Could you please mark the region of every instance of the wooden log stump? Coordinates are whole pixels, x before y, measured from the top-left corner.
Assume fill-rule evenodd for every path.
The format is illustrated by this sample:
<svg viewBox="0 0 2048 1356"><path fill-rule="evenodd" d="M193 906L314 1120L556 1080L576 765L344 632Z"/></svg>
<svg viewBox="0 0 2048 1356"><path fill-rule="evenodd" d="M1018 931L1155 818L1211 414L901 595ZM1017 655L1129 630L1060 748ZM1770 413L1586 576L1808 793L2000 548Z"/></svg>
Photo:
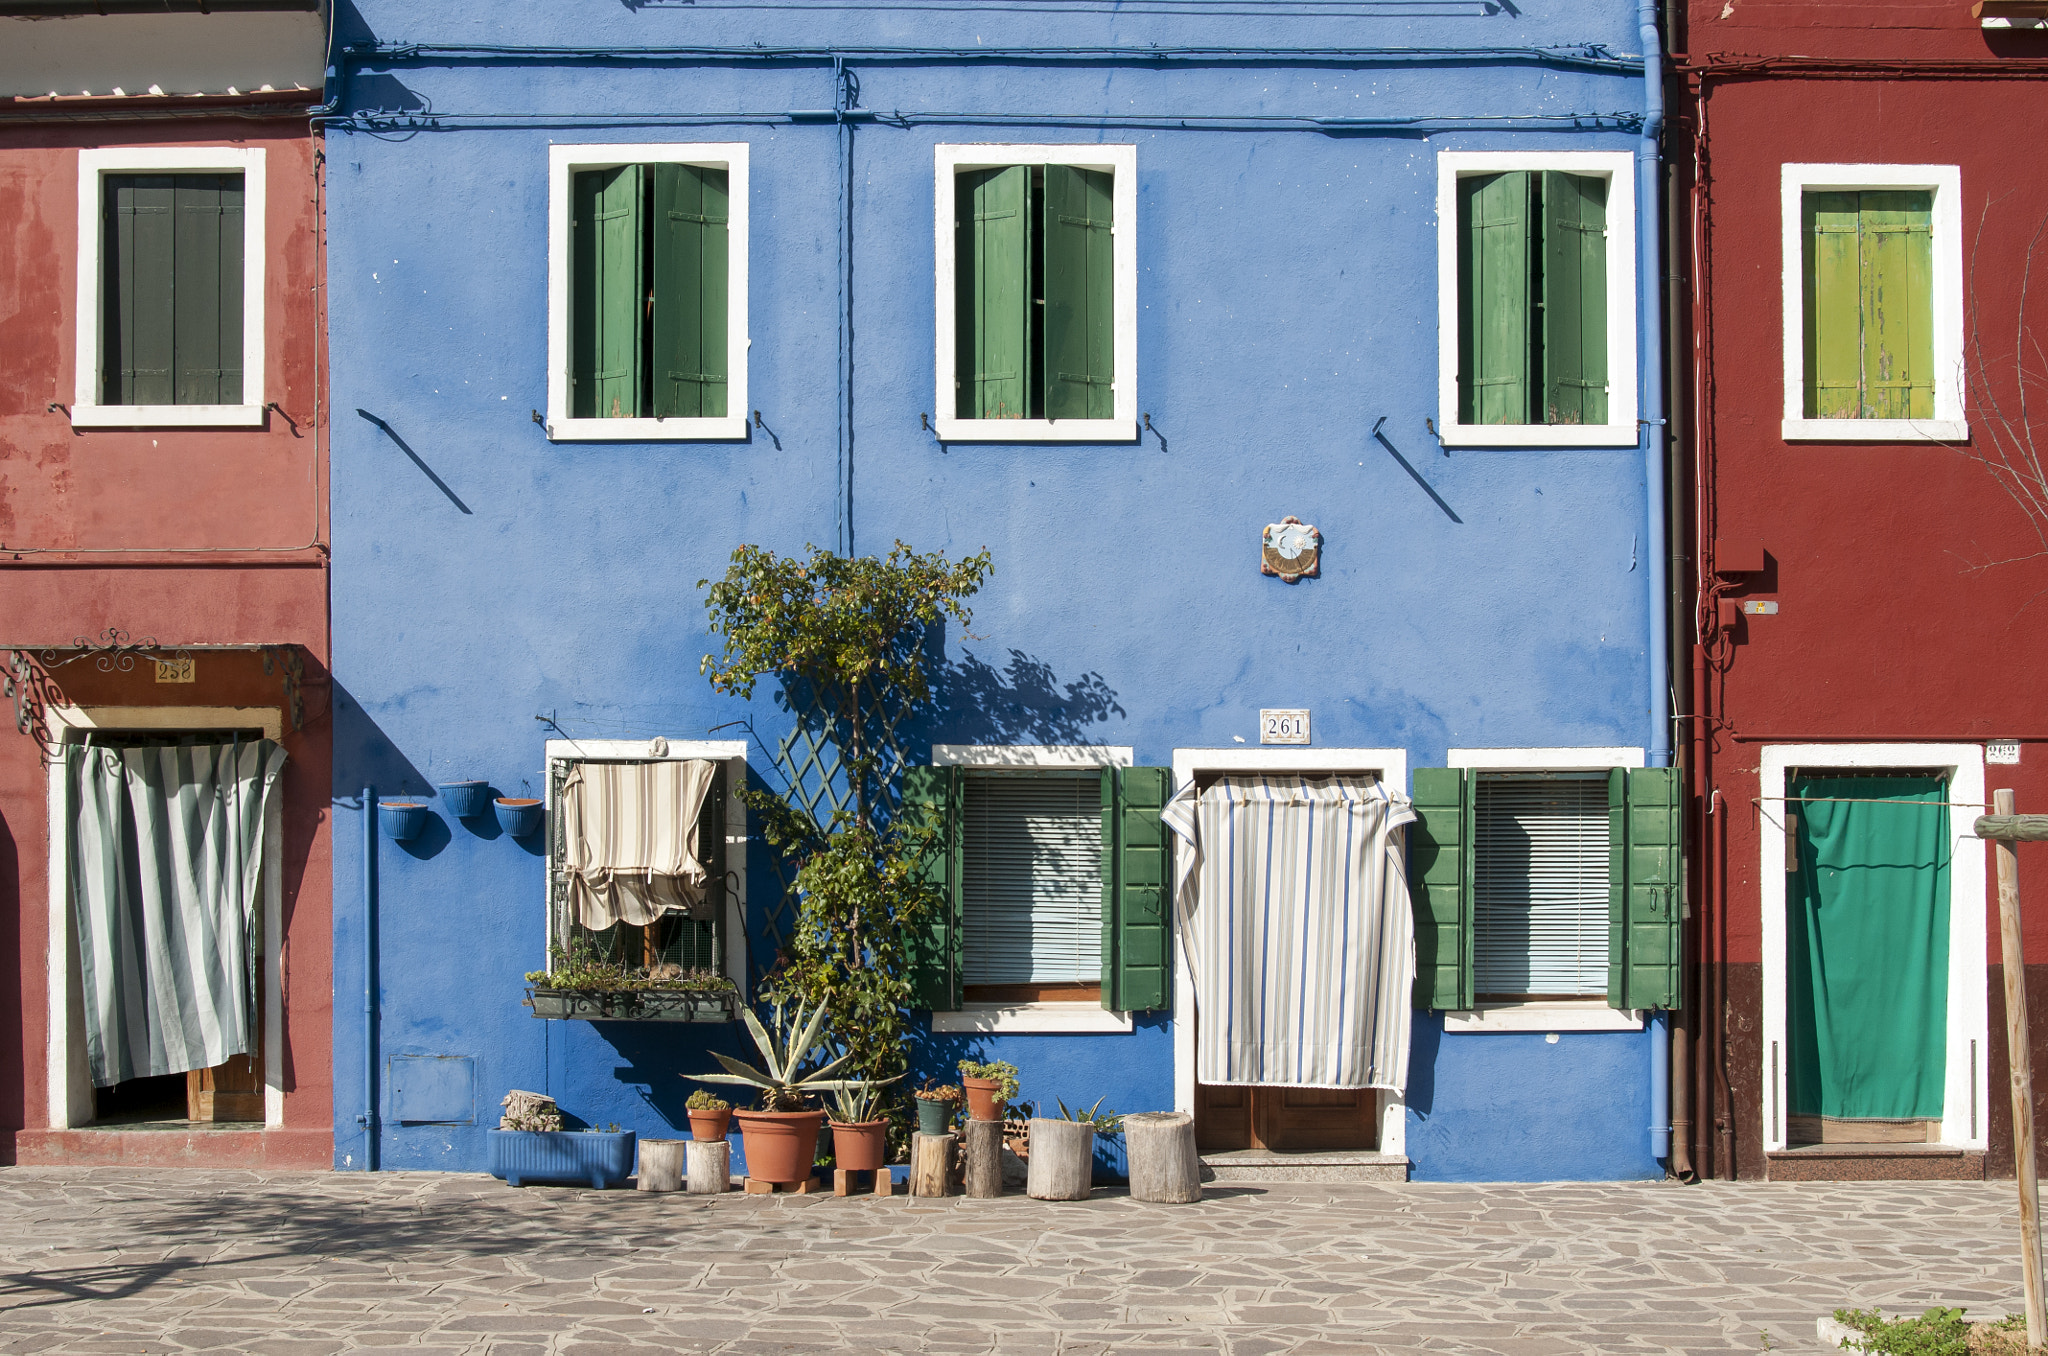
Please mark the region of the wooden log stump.
<svg viewBox="0 0 2048 1356"><path fill-rule="evenodd" d="M1094 1127L1086 1122L1033 1118L1030 1123L1030 1156L1028 1162L1027 1194L1035 1200L1086 1200L1092 1187Z"/></svg>
<svg viewBox="0 0 2048 1356"><path fill-rule="evenodd" d="M686 1161L685 1146L691 1141L641 1138L637 1141L638 1153L637 1190L652 1192L674 1192L682 1188Z"/></svg>
<svg viewBox="0 0 2048 1356"><path fill-rule="evenodd" d="M969 1120L965 1125L964 1148L964 1194L971 1198L992 1198L1001 1196L1003 1188L1003 1123L995 1120Z"/></svg>
<svg viewBox="0 0 2048 1356"><path fill-rule="evenodd" d="M686 1141L687 1177L686 1189L688 1194L722 1194L730 1189L730 1142L725 1140L707 1141Z"/></svg>
<svg viewBox="0 0 2048 1356"><path fill-rule="evenodd" d="M958 1136L953 1134L931 1135L916 1132L912 1137L909 1194L914 1197L941 1197L954 1194L952 1171L953 1158Z"/></svg>
<svg viewBox="0 0 2048 1356"><path fill-rule="evenodd" d="M1124 1122L1131 1199L1157 1203L1187 1203L1201 1200L1203 1192L1192 1115L1184 1112L1152 1112L1127 1115Z"/></svg>

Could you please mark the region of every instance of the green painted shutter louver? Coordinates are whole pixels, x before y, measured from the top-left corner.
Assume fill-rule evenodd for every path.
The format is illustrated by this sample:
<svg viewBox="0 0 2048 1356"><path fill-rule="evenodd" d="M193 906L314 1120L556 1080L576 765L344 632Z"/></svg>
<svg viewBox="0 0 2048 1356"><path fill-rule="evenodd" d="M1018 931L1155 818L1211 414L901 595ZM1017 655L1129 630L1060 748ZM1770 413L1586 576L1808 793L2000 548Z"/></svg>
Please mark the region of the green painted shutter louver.
<svg viewBox="0 0 2048 1356"><path fill-rule="evenodd" d="M1031 174L1027 165L963 172L956 183L956 373L958 417L976 419L1015 419L1029 416L1028 392L1033 385L1030 365L1028 203Z"/></svg>
<svg viewBox="0 0 2048 1356"><path fill-rule="evenodd" d="M1683 891L1681 780L1676 768L1611 769L1609 776L1610 858L1609 1005L1621 1009L1673 1009L1680 1005L1681 927Z"/></svg>
<svg viewBox="0 0 2048 1356"><path fill-rule="evenodd" d="M1608 418L1606 217L1607 181L1599 177L1547 172L1542 175L1542 256L1544 393L1540 422L1551 424L1605 424Z"/></svg>
<svg viewBox="0 0 2048 1356"><path fill-rule="evenodd" d="M1459 355L1459 420L1468 424L1529 423L1531 399L1531 297L1532 193L1529 173L1513 172L1458 179Z"/></svg>
<svg viewBox="0 0 2048 1356"><path fill-rule="evenodd" d="M108 175L103 181L103 230L101 398L107 404L136 405L240 404L243 397L243 178L239 175Z"/></svg>
<svg viewBox="0 0 2048 1356"><path fill-rule="evenodd" d="M962 946L961 795L959 770L951 767L906 767L902 795L902 812L913 821L937 829L937 838L920 863L925 878L941 888L945 900L938 913L907 939L913 1005L937 1011L955 1011L961 1007Z"/></svg>
<svg viewBox="0 0 2048 1356"><path fill-rule="evenodd" d="M1043 233L1045 416L1050 419L1113 418L1113 177L1111 173L1049 164L1044 168Z"/></svg>
<svg viewBox="0 0 2048 1356"><path fill-rule="evenodd" d="M1414 771L1412 802L1417 818L1409 830L1409 878L1415 930L1416 968L1414 1007L1462 1012L1473 1007L1474 971L1474 811L1470 774L1466 769L1419 768Z"/></svg>
<svg viewBox="0 0 2048 1356"><path fill-rule="evenodd" d="M1931 192L1906 190L1807 192L1802 197L1805 386L1804 413L1809 418L1932 418L1933 412Z"/></svg>
<svg viewBox="0 0 2048 1356"><path fill-rule="evenodd" d="M628 165L608 169L577 172L572 178L571 309L572 313L571 412L577 418L640 417L644 296L641 249L644 166Z"/></svg>
<svg viewBox="0 0 2048 1356"><path fill-rule="evenodd" d="M177 176L174 189L175 227L173 404L240 404L242 383L243 184L240 176Z"/></svg>
<svg viewBox="0 0 2048 1356"><path fill-rule="evenodd" d="M728 174L726 170L665 163L654 166L654 228L651 266L653 299L652 350L654 415L661 418L723 417L727 412L729 205Z"/></svg>
<svg viewBox="0 0 2048 1356"><path fill-rule="evenodd" d="M1169 896L1172 867L1171 833L1160 817L1173 789L1170 768L1134 767L1106 770L1102 780L1103 829L1102 1007L1114 1011L1155 1011L1169 1006L1171 990Z"/></svg>

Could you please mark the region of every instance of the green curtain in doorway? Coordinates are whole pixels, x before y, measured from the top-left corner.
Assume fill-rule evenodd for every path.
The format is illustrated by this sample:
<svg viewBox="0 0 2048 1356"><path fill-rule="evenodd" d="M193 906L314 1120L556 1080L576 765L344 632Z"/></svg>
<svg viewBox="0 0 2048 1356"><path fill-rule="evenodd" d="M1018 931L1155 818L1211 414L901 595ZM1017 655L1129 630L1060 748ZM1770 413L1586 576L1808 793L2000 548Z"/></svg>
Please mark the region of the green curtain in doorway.
<svg viewBox="0 0 2048 1356"><path fill-rule="evenodd" d="M1850 1119L1935 1119L1943 1115L1949 945L1950 820L1945 779L1934 775L1861 776L1811 775L1792 779L1786 811L1797 816L1797 870L1787 875L1788 1084L1791 1114Z"/></svg>

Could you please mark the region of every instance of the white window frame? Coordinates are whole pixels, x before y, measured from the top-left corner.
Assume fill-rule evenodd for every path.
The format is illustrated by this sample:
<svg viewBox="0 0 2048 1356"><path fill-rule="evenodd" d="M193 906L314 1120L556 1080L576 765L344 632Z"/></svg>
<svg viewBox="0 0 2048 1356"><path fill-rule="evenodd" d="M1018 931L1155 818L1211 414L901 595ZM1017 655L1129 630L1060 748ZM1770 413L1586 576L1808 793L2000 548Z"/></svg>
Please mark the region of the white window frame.
<svg viewBox="0 0 2048 1356"><path fill-rule="evenodd" d="M1764 746L1759 751L1757 820L1759 847L1762 973L1761 1121L1766 1152L1787 1148L1789 1073L1786 907L1786 836L1782 826L1789 769L1909 768L1949 776L1951 850L1948 1003L1944 1047L1946 1055L1941 1144L1967 1150L1986 1150L1990 1117L1987 973L1987 861L1991 845L1971 832L1972 808L1986 803L1984 751L1982 744L1818 744ZM1722 813L1733 812L1725 798Z"/></svg>
<svg viewBox="0 0 2048 1356"><path fill-rule="evenodd" d="M1439 386L1438 437L1447 446L1538 448L1636 446L1639 442L1635 159L1631 152L1444 152L1438 154ZM1607 178L1607 302L1609 423L1603 424L1464 424L1459 422L1459 323L1457 179L1501 172L1545 170Z"/></svg>
<svg viewBox="0 0 2048 1356"><path fill-rule="evenodd" d="M1127 1033L1132 1029L1131 1013L1107 1010L1098 1003L1048 1001L1009 1004L964 1002L958 1011L933 1011L931 1019L933 1033L1022 1034ZM1135 750L1129 746L1068 745L1064 746L942 745L933 745L932 765L989 770L1132 767Z"/></svg>
<svg viewBox="0 0 2048 1356"><path fill-rule="evenodd" d="M1963 300L1960 216L1960 171L1957 165L1784 164L1781 175L1784 394L1783 439L1790 441L1927 442L1968 440L1968 427L1964 409ZM1933 194L1931 223L1934 407L1933 419L1821 419L1805 417L1804 321L1803 196L1808 190L1847 191L1867 189L1929 190Z"/></svg>
<svg viewBox="0 0 2048 1356"><path fill-rule="evenodd" d="M1277 774L1370 773L1389 791L1407 797L1409 785L1408 754L1404 748L1263 747L1177 748L1173 751L1173 782L1176 793L1204 773L1272 773ZM1194 982L1177 916L1174 921L1174 983L1171 1008L1174 1073L1174 1110L1193 1114L1196 1089L1196 1011ZM1377 1087L1378 1154L1405 1156L1405 1091ZM1174 834L1174 876L1178 880L1191 847Z"/></svg>
<svg viewBox="0 0 2048 1356"><path fill-rule="evenodd" d="M266 203L265 150L197 146L88 149L78 151L78 227L74 393L70 421L75 428L257 427L265 423L265 325ZM243 177L243 403L232 405L110 405L101 403L103 343L100 298L104 263L103 182L108 174L153 174L184 172L242 173Z"/></svg>
<svg viewBox="0 0 2048 1356"><path fill-rule="evenodd" d="M1588 996L1580 999L1482 1003L1467 1011L1445 1012L1446 1034L1477 1034L1542 1031L1547 1033L1639 1031L1645 1026L1643 1011L1610 1008L1604 997ZM1515 771L1538 772L1644 768L1646 761L1645 750L1639 746L1449 749L1445 766L1473 771Z"/></svg>
<svg viewBox="0 0 2048 1356"><path fill-rule="evenodd" d="M749 405L747 359L751 341L748 332L749 146L748 142L555 145L549 149L549 203L547 435L553 442L739 440L747 435ZM703 418L572 418L570 393L572 329L570 317L571 255L571 179L574 172L657 162L723 169L728 173L729 214L728 219L727 416Z"/></svg>
<svg viewBox="0 0 2048 1356"><path fill-rule="evenodd" d="M1136 145L940 144L935 149L935 194L936 434L941 442L1083 442L1134 441L1138 436L1137 391ZM1108 172L1113 175L1112 196L1113 417L1106 419L961 419L956 414L958 395L956 384L955 199L958 174L975 169L1055 164Z"/></svg>
<svg viewBox="0 0 2048 1356"><path fill-rule="evenodd" d="M545 823L552 823L554 784L551 768L556 761L601 761L646 762L700 759L724 763L726 775L726 867L734 882L726 904L725 974L737 988L744 1004L747 994L747 844L746 808L741 793L747 786L747 741L697 741L654 739L628 740L594 740L552 739L545 741ZM545 959L553 939L550 890L556 864L554 840L550 832L545 846L540 918L540 951L545 968L553 968Z"/></svg>

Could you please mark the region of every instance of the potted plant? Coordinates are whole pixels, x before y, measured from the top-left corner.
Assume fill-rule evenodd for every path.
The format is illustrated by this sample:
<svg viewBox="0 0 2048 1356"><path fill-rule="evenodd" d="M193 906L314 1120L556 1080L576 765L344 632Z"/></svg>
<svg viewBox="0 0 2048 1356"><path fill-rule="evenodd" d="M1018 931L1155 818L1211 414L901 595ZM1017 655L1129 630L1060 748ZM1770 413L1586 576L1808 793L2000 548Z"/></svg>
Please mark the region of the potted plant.
<svg viewBox="0 0 2048 1356"><path fill-rule="evenodd" d="M727 1136L732 1115L731 1103L707 1091L699 1090L690 1095L685 1104L693 1138L699 1141L712 1142L724 1140Z"/></svg>
<svg viewBox="0 0 2048 1356"><path fill-rule="evenodd" d="M838 1169L856 1172L885 1171L888 1121L877 1114L879 1096L877 1083L836 1091L831 1122L835 1158Z"/></svg>
<svg viewBox="0 0 2048 1356"><path fill-rule="evenodd" d="M500 1103L505 1109L499 1128L489 1132L489 1172L516 1188L533 1181L576 1183L600 1190L622 1186L632 1173L637 1135L613 1124L605 1129L565 1130L559 1110L551 1097L513 1089Z"/></svg>
<svg viewBox="0 0 2048 1356"><path fill-rule="evenodd" d="M1032 1118L1030 1124L1027 1194L1035 1199L1058 1200L1086 1200L1092 1191L1094 1144L1097 1133L1114 1134L1121 1126L1121 1117L1113 1111L1100 1111L1102 1098L1084 1112L1076 1113L1056 1098L1062 1119Z"/></svg>
<svg viewBox="0 0 2048 1356"><path fill-rule="evenodd" d="M759 1091L762 1107L733 1113L740 1125L747 1174L754 1179L777 1183L799 1182L809 1177L826 1112L808 1108L808 1096L870 1086L867 1080L831 1078L852 1056L843 1054L809 1070L802 1066L822 1046L826 1010L821 1006L808 1011L801 1005L787 1017L780 1001L772 1009L772 1030L745 1008L739 1013L763 1061L759 1068L714 1051L713 1057L728 1071L724 1074L684 1075L695 1082L753 1087Z"/></svg>
<svg viewBox="0 0 2048 1356"><path fill-rule="evenodd" d="M964 1059L958 1062L970 1120L1003 1121L1005 1107L1019 1092L1018 1069L1007 1061L980 1062Z"/></svg>
<svg viewBox="0 0 2048 1356"><path fill-rule="evenodd" d="M539 1018L555 1019L708 1022L731 1022L738 1007L738 990L731 980L707 970L694 970L664 962L638 970L603 959L587 939L578 939L569 949L550 945L551 969L526 973L528 996L523 1002Z"/></svg>
<svg viewBox="0 0 2048 1356"><path fill-rule="evenodd" d="M928 1081L926 1086L915 1091L914 1097L917 1107L919 1133L934 1135L949 1133L961 1094L960 1088L954 1085L934 1086Z"/></svg>

